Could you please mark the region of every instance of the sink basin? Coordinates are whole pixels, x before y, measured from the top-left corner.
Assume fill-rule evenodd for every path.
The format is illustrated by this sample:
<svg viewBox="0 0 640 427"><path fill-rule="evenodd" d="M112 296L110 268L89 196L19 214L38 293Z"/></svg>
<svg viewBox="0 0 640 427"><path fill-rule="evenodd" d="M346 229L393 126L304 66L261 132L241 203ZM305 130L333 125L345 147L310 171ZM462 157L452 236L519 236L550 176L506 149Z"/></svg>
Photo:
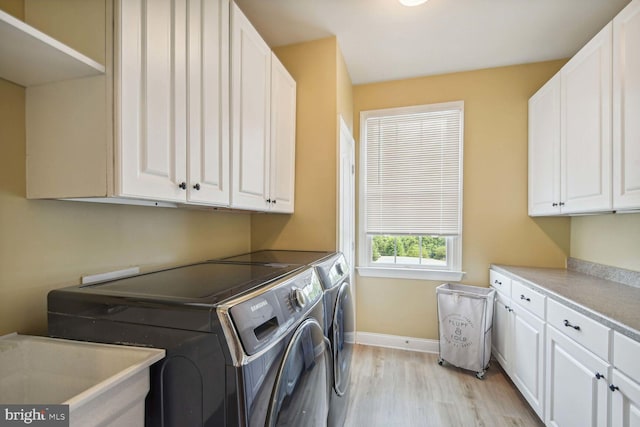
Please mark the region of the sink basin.
<svg viewBox="0 0 640 427"><path fill-rule="evenodd" d="M0 404L36 405L43 404L69 404L70 426L112 425L117 426L144 426L144 401L149 389L149 366L165 356L165 350L159 349L92 343L24 335L14 333L0 337Z"/></svg>

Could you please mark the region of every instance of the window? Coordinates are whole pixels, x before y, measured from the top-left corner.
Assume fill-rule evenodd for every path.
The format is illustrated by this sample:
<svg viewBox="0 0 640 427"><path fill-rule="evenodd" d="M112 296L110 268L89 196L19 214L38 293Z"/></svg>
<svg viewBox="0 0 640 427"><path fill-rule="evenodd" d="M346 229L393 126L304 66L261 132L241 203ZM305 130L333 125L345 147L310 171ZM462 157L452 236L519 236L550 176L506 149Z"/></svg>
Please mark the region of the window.
<svg viewBox="0 0 640 427"><path fill-rule="evenodd" d="M360 253L359 274L367 276L422 278L437 280L461 280L462 183L463 123L463 101L448 103L361 112L360 203L361 208L359 249Z"/></svg>

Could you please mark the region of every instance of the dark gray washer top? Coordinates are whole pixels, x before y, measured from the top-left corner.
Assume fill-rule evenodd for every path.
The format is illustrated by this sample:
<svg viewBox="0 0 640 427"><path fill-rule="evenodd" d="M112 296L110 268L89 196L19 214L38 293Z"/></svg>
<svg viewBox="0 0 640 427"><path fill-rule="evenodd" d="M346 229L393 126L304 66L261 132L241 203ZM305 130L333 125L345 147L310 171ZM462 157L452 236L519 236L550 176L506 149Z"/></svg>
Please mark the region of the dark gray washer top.
<svg viewBox="0 0 640 427"><path fill-rule="evenodd" d="M549 297L635 340L640 342L640 288L602 279L566 269L561 269L526 267L499 265L492 264L491 268L496 271L532 287Z"/></svg>

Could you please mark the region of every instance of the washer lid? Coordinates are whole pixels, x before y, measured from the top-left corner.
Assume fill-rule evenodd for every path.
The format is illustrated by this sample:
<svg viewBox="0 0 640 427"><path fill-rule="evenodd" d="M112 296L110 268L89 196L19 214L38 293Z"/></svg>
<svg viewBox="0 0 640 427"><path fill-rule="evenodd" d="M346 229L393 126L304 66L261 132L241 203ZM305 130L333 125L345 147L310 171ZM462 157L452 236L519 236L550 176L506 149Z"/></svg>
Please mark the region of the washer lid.
<svg viewBox="0 0 640 427"><path fill-rule="evenodd" d="M284 276L298 269L298 266L294 266L270 264L257 265L245 263L232 264L228 263L204 262L116 280L97 283L77 288L81 292L122 296L150 300L170 300L177 303L183 302L187 303L214 304L228 298L241 294L258 286Z"/></svg>

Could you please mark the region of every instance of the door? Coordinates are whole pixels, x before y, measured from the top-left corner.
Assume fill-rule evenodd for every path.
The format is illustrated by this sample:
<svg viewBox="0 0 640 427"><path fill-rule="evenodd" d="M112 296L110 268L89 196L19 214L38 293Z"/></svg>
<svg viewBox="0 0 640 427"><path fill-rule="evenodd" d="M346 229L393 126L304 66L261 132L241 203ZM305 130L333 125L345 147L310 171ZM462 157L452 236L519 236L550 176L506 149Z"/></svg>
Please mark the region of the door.
<svg viewBox="0 0 640 427"><path fill-rule="evenodd" d="M612 401L612 427L640 427L640 385L614 368L611 381L613 388L611 391Z"/></svg>
<svg viewBox="0 0 640 427"><path fill-rule="evenodd" d="M640 114L640 2L634 1L613 19L613 178L613 209L628 209L640 207L640 122L638 118Z"/></svg>
<svg viewBox="0 0 640 427"><path fill-rule="evenodd" d="M328 368L330 364L328 349L322 327L315 319L307 319L296 330L284 353L284 357L276 375L275 385L265 425L270 427L277 426L297 426L326 427L328 412Z"/></svg>
<svg viewBox="0 0 640 427"><path fill-rule="evenodd" d="M339 178L339 205L338 250L344 254L349 265L351 278L355 278L355 181L355 143L352 135L342 117L339 115L340 139L339 137L340 153Z"/></svg>
<svg viewBox="0 0 640 427"><path fill-rule="evenodd" d="M544 401L543 397L544 383L544 322L520 307L516 307L513 312L513 341L512 374L511 378L522 394L540 418L544 420Z"/></svg>
<svg viewBox="0 0 640 427"><path fill-rule="evenodd" d="M551 326L547 326L546 375L546 388L545 425L552 427L607 427L607 416L608 385L605 378L608 370L608 364Z"/></svg>
<svg viewBox="0 0 640 427"><path fill-rule="evenodd" d="M561 159L562 163L561 190L562 213L579 213L612 209L611 194L611 86L612 24L610 23L578 52L561 70Z"/></svg>
<svg viewBox="0 0 640 427"><path fill-rule="evenodd" d="M186 201L186 163L187 103L186 85L187 77L186 50L186 0L128 0L119 2L119 37L116 41L115 49L119 56L116 78L117 91L116 98L118 127L116 133L118 142L116 154L121 158L117 192L122 196L171 201Z"/></svg>
<svg viewBox="0 0 640 427"><path fill-rule="evenodd" d="M267 202L270 154L270 101L271 79L271 50L235 3L231 4L231 82L232 122L232 206L237 208L266 211L271 205Z"/></svg>
<svg viewBox="0 0 640 427"><path fill-rule="evenodd" d="M529 99L529 124L528 159L529 163L528 192L528 212L530 216L556 214L560 214L560 75L557 74Z"/></svg>
<svg viewBox="0 0 640 427"><path fill-rule="evenodd" d="M493 355L500 364L506 373L511 376L511 343L513 318L511 304L511 300L500 293L496 292L492 333L492 339Z"/></svg>
<svg viewBox="0 0 640 427"><path fill-rule="evenodd" d="M188 151L188 202L209 205L228 205L230 200L229 149L229 0L189 0L188 34L189 94Z"/></svg>
<svg viewBox="0 0 640 427"><path fill-rule="evenodd" d="M350 372L355 334L354 324L355 318L353 307L353 302L350 283L346 280L340 287L338 293L334 310L331 335L332 339L333 367L333 387L336 393L341 397L347 390L350 379Z"/></svg>
<svg viewBox="0 0 640 427"><path fill-rule="evenodd" d="M271 66L271 110L270 171L269 196L267 201L271 204L270 211L286 213L293 213L294 209L295 181L295 155L296 133L296 83L276 56L272 53Z"/></svg>

